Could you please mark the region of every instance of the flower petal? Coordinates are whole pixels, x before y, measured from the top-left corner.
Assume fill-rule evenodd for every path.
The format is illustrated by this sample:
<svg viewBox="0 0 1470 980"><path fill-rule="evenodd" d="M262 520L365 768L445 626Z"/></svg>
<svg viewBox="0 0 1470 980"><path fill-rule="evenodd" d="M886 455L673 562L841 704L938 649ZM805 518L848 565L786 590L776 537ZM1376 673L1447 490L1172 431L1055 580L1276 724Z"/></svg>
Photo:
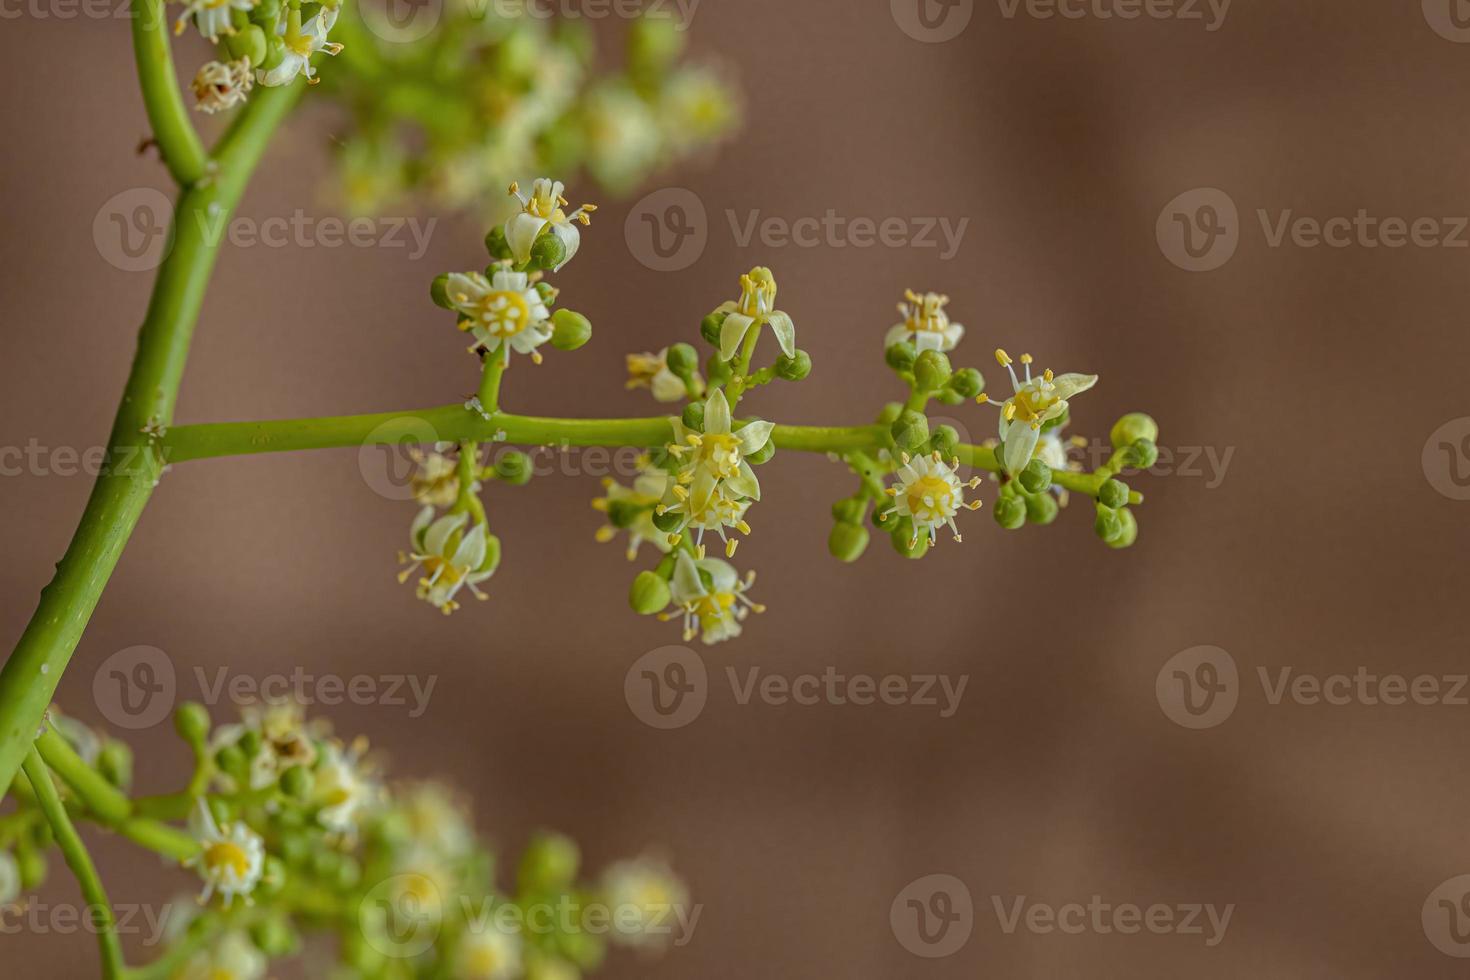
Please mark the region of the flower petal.
<svg viewBox="0 0 1470 980"><path fill-rule="evenodd" d="M747 333L755 322L754 318L738 313L732 312L725 319L722 325L720 336L720 355L723 360L729 360L733 358L743 342Z"/></svg>
<svg viewBox="0 0 1470 980"><path fill-rule="evenodd" d="M742 454L748 454L756 453L766 446L770 439L774 426L773 422L761 420L749 423L739 430L736 434L740 442Z"/></svg>
<svg viewBox="0 0 1470 980"><path fill-rule="evenodd" d="M1070 373L1054 377L1053 382L1056 396L1062 399L1068 399L1079 393L1084 392L1094 386L1098 380L1098 376Z"/></svg>
<svg viewBox="0 0 1470 980"><path fill-rule="evenodd" d="M562 262L557 265L553 271L558 271L570 261L579 249L580 243L580 233L574 223L566 222L552 224L552 231L560 240L565 250Z"/></svg>
<svg viewBox="0 0 1470 980"><path fill-rule="evenodd" d="M425 553L443 557L445 547L450 537L461 528L468 521L469 515L464 513L442 517L433 523L428 530L424 537Z"/></svg>
<svg viewBox="0 0 1470 980"><path fill-rule="evenodd" d="M512 217L505 225L505 234L517 264L524 264L529 260L532 246L547 222L543 219L525 212L521 212Z"/></svg>
<svg viewBox="0 0 1470 980"><path fill-rule="evenodd" d="M753 469L748 462L741 461L737 474L725 480L725 488L736 496L743 497L758 501L760 497L760 485Z"/></svg>
<svg viewBox="0 0 1470 980"><path fill-rule="evenodd" d="M908 340L911 332L905 323L901 323L893 326L885 335L884 344L885 349L897 343L903 342Z"/></svg>
<svg viewBox="0 0 1470 980"><path fill-rule="evenodd" d="M718 389L706 400L704 426L704 432L711 434L728 434L731 430L731 417L729 405L723 390Z"/></svg>
<svg viewBox="0 0 1470 980"><path fill-rule="evenodd" d="M1007 472L1014 475L1020 473L1029 462L1039 438L1039 429L1026 422L1013 422L1009 427L1005 438L1004 453L1004 462Z"/></svg>
<svg viewBox="0 0 1470 980"><path fill-rule="evenodd" d="M771 326L782 351L788 357L793 357L796 351L795 341L796 329L793 321L789 315L778 310L768 314L767 321Z"/></svg>
<svg viewBox="0 0 1470 980"><path fill-rule="evenodd" d="M705 591L698 574L698 569L687 551L681 551L678 556L671 582L673 598L681 604L704 595Z"/></svg>

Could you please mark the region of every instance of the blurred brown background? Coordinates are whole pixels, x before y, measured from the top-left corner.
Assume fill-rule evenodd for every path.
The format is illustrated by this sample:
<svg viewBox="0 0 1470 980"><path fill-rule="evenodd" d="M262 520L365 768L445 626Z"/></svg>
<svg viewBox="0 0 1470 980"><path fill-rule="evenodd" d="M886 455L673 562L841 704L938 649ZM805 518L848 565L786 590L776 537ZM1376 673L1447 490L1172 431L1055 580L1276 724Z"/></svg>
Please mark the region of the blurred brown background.
<svg viewBox="0 0 1470 980"><path fill-rule="evenodd" d="M615 955L603 977L1455 977L1465 968L1428 941L1420 912L1434 888L1470 868L1465 706L1269 704L1256 672L1462 673L1467 505L1435 491L1420 458L1432 431L1470 412L1465 389L1470 249L1271 246L1255 212L1442 219L1470 214L1469 47L1437 34L1419 3L1237 3L1214 32L1204 18L1040 18L980 1L959 37L933 45L910 38L882 0L705 0L694 19L695 50L731 64L753 109L742 137L654 182L694 190L711 216L702 259L677 275L646 269L623 240L630 201L607 201L559 284L598 327L588 348L511 372L506 406L529 414L653 415L653 402L622 387L622 354L685 339L751 264L770 263L816 368L810 382L761 390L750 409L787 422L864 422L896 391L880 347L903 287L945 290L970 335L954 356L1000 382L988 352L999 345L1103 380L1074 405L1074 431L1102 438L1119 413L1144 408L1161 420L1163 445L1235 452L1224 475L1143 477L1138 546L1114 553L1093 538L1089 509L1075 505L1054 527L1003 534L983 511L964 520L965 541L906 563L880 538L856 567L827 558L828 505L853 483L841 466L787 452L760 473L766 492L739 558L769 609L739 641L700 651L712 674L709 706L689 727L665 733L642 725L623 700L624 672L645 651L679 641L676 628L628 612L623 549L593 543L595 479L548 478L488 495L507 556L488 602L444 620L393 580L413 506L372 493L351 450L193 463L174 468L152 502L60 689L64 705L93 722L92 672L114 650L145 643L168 651L189 694L194 669L437 675L432 702L421 719L384 706L329 709L341 732L368 732L403 774L446 775L474 794L480 829L513 853L542 825L574 834L592 866L662 844L705 907L692 943L655 963ZM5 132L0 446L90 447L107 432L152 277L116 270L93 246L93 216L112 194L166 180L133 146L146 133L124 22L24 15L0 26L0 124ZM378 411L450 403L474 390L474 367L426 287L437 272L483 264L480 221L443 219L418 262L399 249L228 249L218 264L180 402L180 422ZM91 481L31 470L0 480L6 559L0 569L0 641L13 644L73 529ZM963 704L952 719L922 707L736 704L724 666L781 673L968 674ZM934 248L737 247L726 213L970 219L958 256L942 262ZM1210 948L1199 935L1006 934L991 903L1235 903L1225 940ZM257 219L318 207L335 113L322 104L303 111L270 154L241 211ZM1203 643L1227 649L1241 670L1240 706L1222 726L1190 732L1160 711L1154 679L1172 655ZM908 883L932 872L957 876L974 896L974 934L953 957L919 959L894 938L889 905ZM1166 202L1198 186L1223 189L1239 208L1239 250L1218 270L1186 273L1164 258L1154 228ZM86 977L96 964L91 940L51 934L0 938L5 976ZM124 846L99 848L115 901L159 901L191 882ZM184 756L165 725L136 736L143 787L169 788ZM956 413L984 437L994 414L972 406ZM48 900L76 901L59 862Z"/></svg>

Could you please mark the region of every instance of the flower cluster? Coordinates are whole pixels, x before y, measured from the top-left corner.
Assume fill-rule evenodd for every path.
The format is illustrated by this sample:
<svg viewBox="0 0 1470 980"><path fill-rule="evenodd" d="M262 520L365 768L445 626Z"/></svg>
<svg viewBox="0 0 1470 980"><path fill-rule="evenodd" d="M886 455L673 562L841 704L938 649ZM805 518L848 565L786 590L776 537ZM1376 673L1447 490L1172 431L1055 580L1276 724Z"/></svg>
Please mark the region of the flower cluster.
<svg viewBox="0 0 1470 980"><path fill-rule="evenodd" d="M198 70L192 84L198 110L211 114L233 108L246 101L254 83L274 87L290 84L299 76L314 84L319 80L312 59L316 54L337 55L344 46L328 38L342 12L341 0L318 3L289 0L186 0L175 24L175 33L182 33L192 20L202 37L214 44L224 60L209 60Z"/></svg>

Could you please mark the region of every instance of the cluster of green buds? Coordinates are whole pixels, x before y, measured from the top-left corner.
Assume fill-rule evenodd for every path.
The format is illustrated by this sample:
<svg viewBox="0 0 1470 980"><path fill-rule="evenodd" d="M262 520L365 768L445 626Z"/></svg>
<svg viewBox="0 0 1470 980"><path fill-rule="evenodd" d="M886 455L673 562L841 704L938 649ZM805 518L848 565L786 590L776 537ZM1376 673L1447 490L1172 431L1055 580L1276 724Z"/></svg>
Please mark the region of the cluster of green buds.
<svg viewBox="0 0 1470 980"><path fill-rule="evenodd" d="M74 814L120 831L198 878L199 890L168 905L164 950L146 974L188 980L265 980L271 960L294 955L311 934L335 937L341 975L377 980L573 980L601 964L610 943L646 949L667 940L669 923L685 920L688 892L664 862L646 857L615 862L595 881L582 880L578 847L563 835L544 833L532 838L507 887L502 887L494 854L476 839L468 808L452 790L438 781L389 784L361 738L345 745L323 720L308 720L299 705L285 702L246 707L239 722L215 726L203 705L185 702L175 712L175 728L194 756L189 786L174 794L131 798L127 747L53 711L38 747L59 777L62 804ZM54 834L26 777L14 785L17 807L0 819L0 906L13 906L45 881Z"/></svg>
<svg viewBox="0 0 1470 980"><path fill-rule="evenodd" d="M342 0L325 0L321 3L298 0L186 0L174 30L181 34L192 20L203 37L216 46L218 59L207 62L196 73L192 86L199 110L210 114L243 104L255 83L270 87L286 85L303 75L312 85L319 80L311 58L319 52L337 56L344 46L328 38L342 14Z"/></svg>

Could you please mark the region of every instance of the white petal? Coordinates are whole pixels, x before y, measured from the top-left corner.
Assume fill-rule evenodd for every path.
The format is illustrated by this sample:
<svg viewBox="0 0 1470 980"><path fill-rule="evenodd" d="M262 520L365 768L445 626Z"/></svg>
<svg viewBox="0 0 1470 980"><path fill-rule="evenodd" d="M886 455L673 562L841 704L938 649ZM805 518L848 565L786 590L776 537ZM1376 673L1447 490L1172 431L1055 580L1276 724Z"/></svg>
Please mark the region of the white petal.
<svg viewBox="0 0 1470 980"><path fill-rule="evenodd" d="M468 521L469 514L465 513L446 516L434 522L425 535L424 544L426 553L439 556L443 555L448 539Z"/></svg>
<svg viewBox="0 0 1470 980"><path fill-rule="evenodd" d="M683 399L686 394L685 383L670 371L665 369L658 372L654 377L651 384L651 390L654 398L660 402L668 403L677 402Z"/></svg>
<svg viewBox="0 0 1470 980"><path fill-rule="evenodd" d="M553 233L560 239L565 251L562 262L557 265L554 271L558 271L569 262L579 249L580 243L580 233L573 222L553 224L552 229Z"/></svg>
<svg viewBox="0 0 1470 980"><path fill-rule="evenodd" d="M1009 426L1004 447L1004 462L1007 472L1011 474L1019 474L1029 462L1039 437L1039 429L1026 422L1014 422Z"/></svg>
<svg viewBox="0 0 1470 980"><path fill-rule="evenodd" d="M906 324L901 323L893 326L885 335L884 344L885 349L897 343L908 341L911 333Z"/></svg>
<svg viewBox="0 0 1470 980"><path fill-rule="evenodd" d="M505 230L507 240L517 264L524 264L529 260L533 243L547 222L541 218L523 212L514 216L506 223Z"/></svg>
<svg viewBox="0 0 1470 980"><path fill-rule="evenodd" d="M416 516L410 528L412 550L417 551L423 547L421 539L422 532L427 528L432 521L435 508L431 505L425 505Z"/></svg>
<svg viewBox="0 0 1470 980"><path fill-rule="evenodd" d="M677 559L671 583L673 596L680 604L702 596L706 593L699 578L698 571L694 561L686 551L681 551Z"/></svg>
<svg viewBox="0 0 1470 980"><path fill-rule="evenodd" d="M774 427L774 423L762 420L749 423L739 430L736 434L740 441L742 453L749 454L759 452L769 441Z"/></svg>
<svg viewBox="0 0 1470 980"><path fill-rule="evenodd" d="M451 560L454 565L464 568L477 569L484 562L487 545L485 524L476 524L464 537Z"/></svg>
<svg viewBox="0 0 1470 980"><path fill-rule="evenodd" d="M1054 377L1053 382L1056 396L1062 399L1068 399L1079 393L1084 392L1094 386L1098 380L1098 376L1070 373Z"/></svg>
<svg viewBox="0 0 1470 980"><path fill-rule="evenodd" d="M739 467L739 472L734 476L726 480L725 486L729 491L737 496L749 498L758 501L760 497L760 486L754 470L749 463L742 461Z"/></svg>
<svg viewBox="0 0 1470 980"><path fill-rule="evenodd" d="M705 409L704 432L711 434L728 434L731 430L731 417L729 405L723 390L717 389L707 400Z"/></svg>
<svg viewBox="0 0 1470 980"><path fill-rule="evenodd" d="M722 360L729 360L733 358L743 342L747 333L755 322L753 318L739 313L730 313L723 322L720 335L720 352Z"/></svg>
<svg viewBox="0 0 1470 980"><path fill-rule="evenodd" d="M771 326L782 351L788 357L794 356L796 350L795 341L795 326L790 316L779 310L769 314L767 321Z"/></svg>

